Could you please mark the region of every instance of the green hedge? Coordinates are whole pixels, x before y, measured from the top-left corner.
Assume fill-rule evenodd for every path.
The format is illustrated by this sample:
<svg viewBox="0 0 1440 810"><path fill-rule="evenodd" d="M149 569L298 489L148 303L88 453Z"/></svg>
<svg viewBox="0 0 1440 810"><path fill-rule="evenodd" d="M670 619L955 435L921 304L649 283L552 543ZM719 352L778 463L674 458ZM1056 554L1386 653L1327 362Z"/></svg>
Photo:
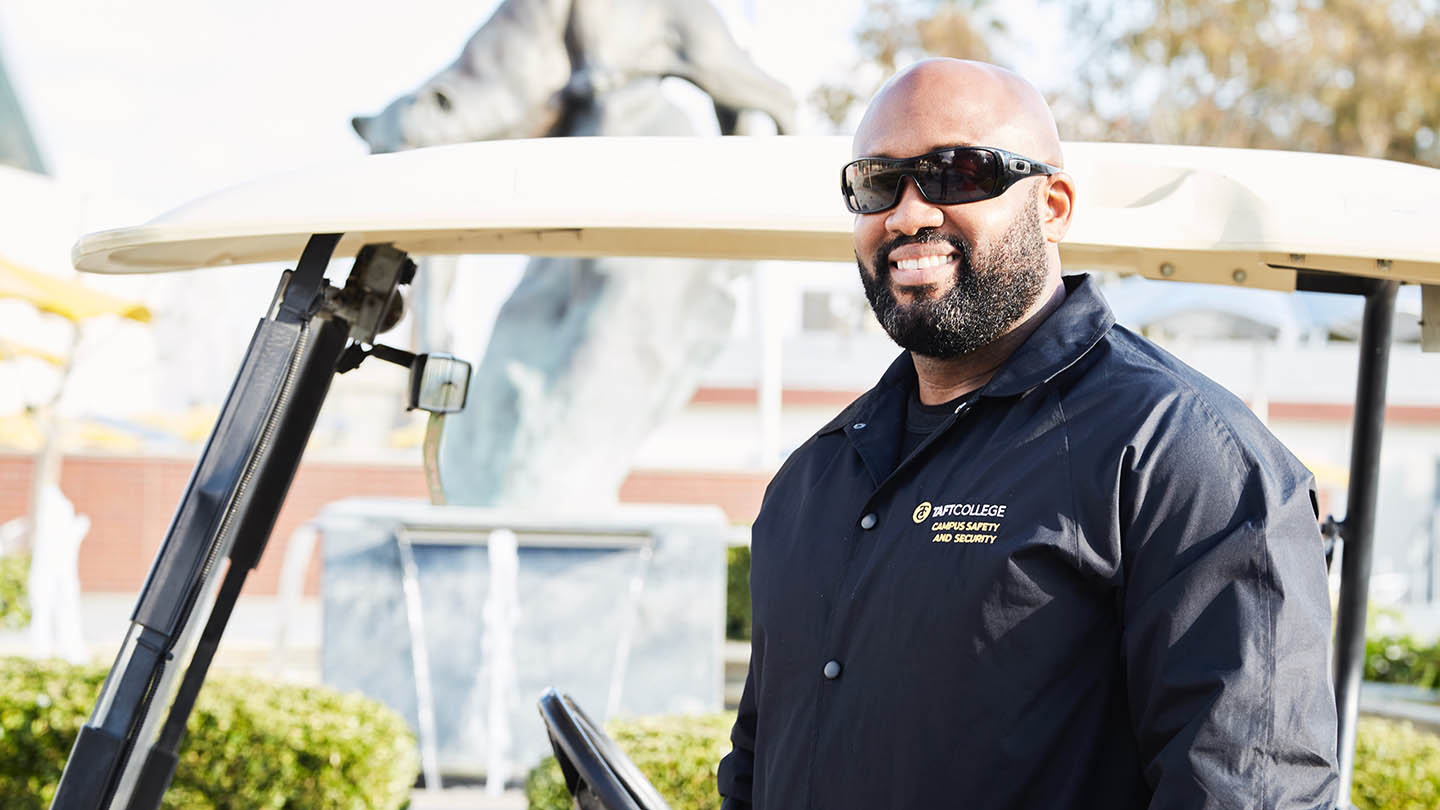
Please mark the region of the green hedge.
<svg viewBox="0 0 1440 810"><path fill-rule="evenodd" d="M162 806L168 810L388 810L405 807L418 773L418 753L414 739L402 718L374 700L321 687L279 685L252 678L216 675L207 680L190 719L177 773ZM0 806L8 810L44 810L48 807L78 730L89 715L106 673L102 669L20 659L0 659Z"/></svg>
<svg viewBox="0 0 1440 810"><path fill-rule="evenodd" d="M1440 807L1440 736L1422 731L1407 722L1362 717L1357 726L1356 762L1352 802L1361 810L1433 810Z"/></svg>
<svg viewBox="0 0 1440 810"><path fill-rule="evenodd" d="M730 749L728 735L734 717L731 713L694 716L620 720L611 724L609 732L675 810L719 810L714 773L719 761ZM1434 810L1440 807L1440 737L1417 729L1409 723L1367 717L1360 719L1352 800L1359 810ZM571 810L572 804L557 762L549 757L527 775L526 792L530 810Z"/></svg>
<svg viewBox="0 0 1440 810"><path fill-rule="evenodd" d="M734 720L733 714L713 714L622 719L609 724L607 731L647 777L674 810L718 810L721 802L716 790L715 771L719 759L731 750L728 735ZM530 810L572 810L572 802L558 764L553 757L548 757L527 776L525 790Z"/></svg>
<svg viewBox="0 0 1440 810"><path fill-rule="evenodd" d="M1430 689L1440 687L1440 642L1426 644L1419 642L1409 635L1367 637L1364 676L1365 680L1390 683L1407 684Z"/></svg>
<svg viewBox="0 0 1440 810"><path fill-rule="evenodd" d="M21 629L29 624L30 614L27 591L30 558L29 554L0 555L0 629Z"/></svg>
<svg viewBox="0 0 1440 810"><path fill-rule="evenodd" d="M749 584L750 560L750 549L747 545L728 548L727 563L727 594L726 639L748 641L751 636L751 604Z"/></svg>

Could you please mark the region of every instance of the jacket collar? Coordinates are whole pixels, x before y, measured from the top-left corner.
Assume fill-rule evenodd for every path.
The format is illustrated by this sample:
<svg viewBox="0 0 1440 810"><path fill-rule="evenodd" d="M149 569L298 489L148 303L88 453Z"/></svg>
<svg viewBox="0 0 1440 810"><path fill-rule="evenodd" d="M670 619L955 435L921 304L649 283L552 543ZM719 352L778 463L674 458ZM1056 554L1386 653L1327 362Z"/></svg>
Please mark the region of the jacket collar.
<svg viewBox="0 0 1440 810"><path fill-rule="evenodd" d="M979 393L986 397L1006 397L1021 394L1053 378L1079 360L1104 337L1115 323L1115 319L1096 282L1086 273L1062 277L1067 296L1059 308L1049 315L1011 356ZM869 423L877 413L896 407L903 407L916 383L916 374L909 353L903 351L891 364L878 383L843 411L819 432L824 433L842 429L849 433L855 423Z"/></svg>
<svg viewBox="0 0 1440 810"><path fill-rule="evenodd" d="M1021 394L1051 379L1075 363L1102 339L1115 323L1115 319L1096 282L1086 273L1061 278L1066 288L1066 297L1062 304L1031 334L980 392L982 396L1003 397Z"/></svg>

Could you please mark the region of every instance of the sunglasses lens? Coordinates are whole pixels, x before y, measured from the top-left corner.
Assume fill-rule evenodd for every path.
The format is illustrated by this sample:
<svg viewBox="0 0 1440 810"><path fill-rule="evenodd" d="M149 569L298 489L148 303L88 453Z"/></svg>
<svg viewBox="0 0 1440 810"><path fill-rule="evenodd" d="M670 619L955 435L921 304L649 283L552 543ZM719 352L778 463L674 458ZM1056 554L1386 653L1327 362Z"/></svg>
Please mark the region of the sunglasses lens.
<svg viewBox="0 0 1440 810"><path fill-rule="evenodd" d="M899 161L880 159L862 159L847 165L844 172L844 190L848 207L855 213L872 213L891 207L897 199L900 185L908 171Z"/></svg>
<svg viewBox="0 0 1440 810"><path fill-rule="evenodd" d="M998 160L994 153L980 149L950 149L917 159L915 174L917 181L925 195L932 203L945 205L972 202L995 196L999 193L1000 170Z"/></svg>

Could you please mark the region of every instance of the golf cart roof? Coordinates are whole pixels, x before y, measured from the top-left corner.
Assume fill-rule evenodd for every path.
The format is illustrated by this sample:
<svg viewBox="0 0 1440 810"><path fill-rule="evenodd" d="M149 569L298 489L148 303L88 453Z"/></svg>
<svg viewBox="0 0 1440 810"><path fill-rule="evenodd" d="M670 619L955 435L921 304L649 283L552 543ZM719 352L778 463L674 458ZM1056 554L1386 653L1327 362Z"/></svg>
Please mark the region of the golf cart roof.
<svg viewBox="0 0 1440 810"><path fill-rule="evenodd" d="M261 179L201 198L138 226L85 235L73 249L76 267L95 272L136 273L295 260L314 233L344 233L335 255L353 255L364 243L389 242L414 255L488 253L564 256L659 256L852 261L851 220L839 197L839 169L851 157L848 137L728 137L568 138L484 142L355 158ZM1066 164L1079 189L1075 221L1061 252L1066 269L1112 269L1150 277L1293 290L1297 268L1415 282L1440 283L1440 242L1432 237L1440 205L1440 170L1367 158L1255 150L1102 143L1067 143Z"/></svg>

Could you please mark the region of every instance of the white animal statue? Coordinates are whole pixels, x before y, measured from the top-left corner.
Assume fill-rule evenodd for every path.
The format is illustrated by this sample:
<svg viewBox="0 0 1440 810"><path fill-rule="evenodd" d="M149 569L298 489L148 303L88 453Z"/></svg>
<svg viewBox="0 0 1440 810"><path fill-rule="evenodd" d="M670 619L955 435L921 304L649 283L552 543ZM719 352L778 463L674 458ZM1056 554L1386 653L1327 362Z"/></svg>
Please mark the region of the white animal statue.
<svg viewBox="0 0 1440 810"><path fill-rule="evenodd" d="M355 116L351 124L375 152L480 140L578 134L573 116L584 114L589 104L632 82L657 77L678 77L688 80L712 97L722 133L734 133L738 112L749 108L769 114L781 135L794 131L794 100L787 88L760 70L731 37L716 9L706 0L505 0L468 42L456 60L413 92L395 99L377 116Z"/></svg>
<svg viewBox="0 0 1440 810"><path fill-rule="evenodd" d="M564 502L568 507L614 503L635 451L651 429L690 400L701 373L728 340L735 307L731 282L749 265L714 261L539 258L530 261L520 283L501 308L484 356L473 375L467 410L451 418L439 458L448 504L529 506ZM770 115L780 133L792 130L793 100L784 87L761 72L731 39L714 7L701 0L506 0L467 44L459 60L375 117L354 119L355 128L376 152L476 139L549 135L695 135L695 124L660 92L662 78L680 75L711 95L722 131L738 132L752 119L739 113L754 109Z"/></svg>

